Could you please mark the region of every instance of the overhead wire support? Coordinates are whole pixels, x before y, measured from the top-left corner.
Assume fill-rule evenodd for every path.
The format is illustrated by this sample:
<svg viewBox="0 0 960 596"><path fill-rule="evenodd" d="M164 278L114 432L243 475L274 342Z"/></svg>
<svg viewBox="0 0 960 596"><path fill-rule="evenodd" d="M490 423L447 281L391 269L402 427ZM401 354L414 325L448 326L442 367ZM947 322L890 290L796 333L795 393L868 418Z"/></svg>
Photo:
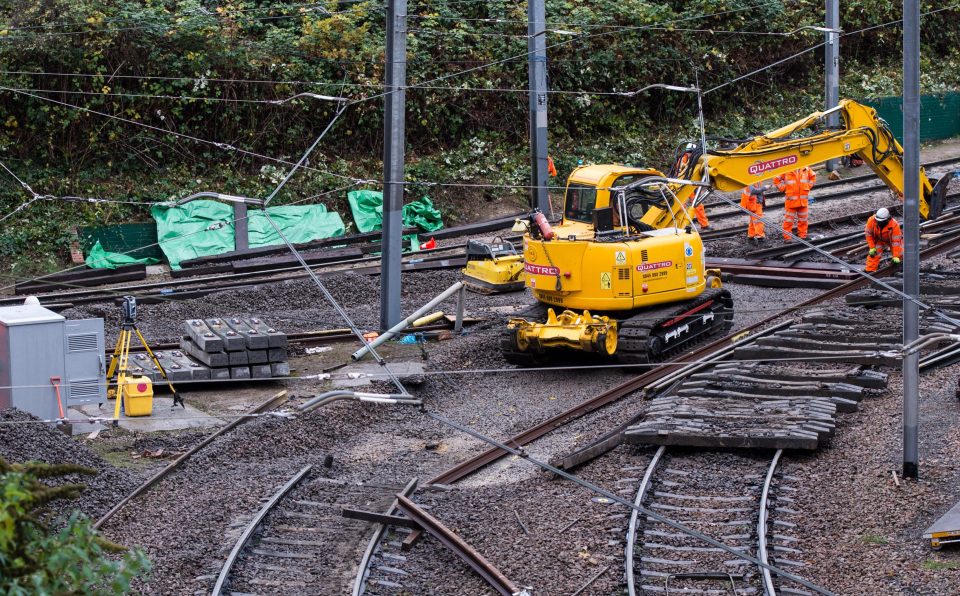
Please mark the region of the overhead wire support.
<svg viewBox="0 0 960 596"><path fill-rule="evenodd" d="M382 211L380 315L380 328L390 329L401 320L401 299L402 213L404 188L405 128L407 8L407 0L389 0L386 19L386 57L384 107L384 131Z"/></svg>

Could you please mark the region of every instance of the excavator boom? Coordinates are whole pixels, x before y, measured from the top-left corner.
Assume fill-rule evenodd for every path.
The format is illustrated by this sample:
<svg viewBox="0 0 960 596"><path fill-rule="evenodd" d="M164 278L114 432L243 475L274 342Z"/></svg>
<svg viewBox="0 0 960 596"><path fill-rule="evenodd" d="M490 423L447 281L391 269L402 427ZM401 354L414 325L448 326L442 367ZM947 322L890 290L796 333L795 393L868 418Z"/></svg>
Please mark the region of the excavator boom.
<svg viewBox="0 0 960 596"><path fill-rule="evenodd" d="M695 181L708 182L712 188L722 191L737 191L751 184L803 167L849 155L857 155L893 190L902 198L904 190L903 149L874 109L851 100L842 100L837 107L828 111L818 112L778 129L751 139L728 151L710 149L702 155L687 178ZM921 168L920 214L925 219L936 217L942 212L945 183L939 189ZM832 112L839 112L844 123L840 129L828 130L801 137L794 137L802 131L815 128ZM693 194L694 188L678 187L676 192L682 201Z"/></svg>

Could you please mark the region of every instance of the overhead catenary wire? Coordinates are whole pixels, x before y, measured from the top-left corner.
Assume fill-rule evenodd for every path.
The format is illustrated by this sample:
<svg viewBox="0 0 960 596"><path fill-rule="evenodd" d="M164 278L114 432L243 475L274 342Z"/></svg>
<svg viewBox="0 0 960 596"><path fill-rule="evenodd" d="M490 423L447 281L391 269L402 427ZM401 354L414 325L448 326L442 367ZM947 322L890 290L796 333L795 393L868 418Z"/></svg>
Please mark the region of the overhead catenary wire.
<svg viewBox="0 0 960 596"><path fill-rule="evenodd" d="M426 408L422 408L423 413L434 421L475 438L491 446L502 450L543 470L572 482L583 488L600 495L656 521L729 553L737 558L746 560L783 578L795 582L824 596L833 596L832 592L803 578L767 563L754 556L747 553L741 548L732 547L684 524L662 515L646 507L629 501L610 491L566 471L534 458L521 447L517 449L494 439L468 426L451 420Z"/></svg>

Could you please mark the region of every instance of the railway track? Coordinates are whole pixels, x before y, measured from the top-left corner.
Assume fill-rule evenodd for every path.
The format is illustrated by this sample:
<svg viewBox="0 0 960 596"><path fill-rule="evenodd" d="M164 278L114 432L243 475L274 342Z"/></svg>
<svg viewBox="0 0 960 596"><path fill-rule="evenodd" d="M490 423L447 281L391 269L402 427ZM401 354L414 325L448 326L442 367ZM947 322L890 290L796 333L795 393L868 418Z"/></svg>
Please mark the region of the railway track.
<svg viewBox="0 0 960 596"><path fill-rule="evenodd" d="M823 303L831 299L844 296L867 285L867 279L858 278L845 283L814 298L781 311L746 328L737 330L698 349L678 357L675 362L660 365L632 378L617 386L600 393L578 404L508 438L504 442L511 445L524 446L562 427L646 387L687 372L691 373L703 368L703 363L723 357L727 353L732 353L733 345L737 340L761 333L766 328L779 322L785 317ZM561 469L570 470L605 453L620 443L620 437L628 424L623 424L584 446L553 459L552 463ZM438 474L428 481L432 484L452 484L478 471L505 456L509 452L497 447L492 447ZM948 252L960 246L960 234L921 251L921 259ZM878 276L889 275L894 269L891 265L877 271Z"/></svg>
<svg viewBox="0 0 960 596"><path fill-rule="evenodd" d="M220 437L228 433L240 425L254 417L270 411L287 401L287 390L279 392L255 407L251 411L216 431L145 481L95 522L93 527L97 530L101 528L131 502L170 475L189 459Z"/></svg>
<svg viewBox="0 0 960 596"><path fill-rule="evenodd" d="M661 446L650 460L638 490L635 503L718 538L723 542L764 562L796 572L802 568L801 553L792 546L797 540L789 531L795 525L798 512L789 507L794 502L788 494L796 489L788 485L797 479L775 474L783 453L779 449L770 456L754 452L749 453L688 451ZM808 594L790 589L777 589L778 582L765 570L718 548L705 546L690 536L680 533L634 510L629 518L625 542L625 575L628 594L764 594Z"/></svg>
<svg viewBox="0 0 960 596"><path fill-rule="evenodd" d="M226 593L259 594L315 594L348 592L354 576L353 552L369 528L368 522L343 516L343 508L357 508L378 511L386 508L397 493L406 490L403 486L368 484L353 484L313 476L308 465L291 477L265 503L245 526L230 551L211 591L214 596ZM402 586L403 571L395 566L380 565L377 572L392 577L396 586Z"/></svg>

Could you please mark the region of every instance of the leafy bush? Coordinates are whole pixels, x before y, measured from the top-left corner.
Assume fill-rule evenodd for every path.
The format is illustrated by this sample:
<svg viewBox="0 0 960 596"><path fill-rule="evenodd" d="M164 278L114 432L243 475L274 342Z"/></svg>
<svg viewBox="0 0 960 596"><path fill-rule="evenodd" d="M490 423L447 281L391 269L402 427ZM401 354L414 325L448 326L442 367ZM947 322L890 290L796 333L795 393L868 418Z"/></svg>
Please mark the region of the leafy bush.
<svg viewBox="0 0 960 596"><path fill-rule="evenodd" d="M331 103L308 98L270 104L303 92L344 96L354 101L301 172L277 198L282 203L326 193L357 180L381 178L385 1L327 0L311 3L266 0L0 0L0 159L41 193L160 201L202 189L262 197L285 165L235 150L295 161L334 114ZM717 89L703 97L709 134L740 137L772 127L822 106L822 50L810 51L733 84L720 85L821 43L824 34L809 30L786 36L776 34L823 22L822 2L811 0L553 0L546 4L549 88L550 150L563 175L579 160L631 162L664 167L677 143L696 134L694 95L654 89L631 97L619 95L657 82ZM510 0L413 0L409 4L407 119L408 177L411 181L502 185L526 184L527 94L527 5ZM899 92L901 28L895 25L864 29L900 19L899 4L852 0L841 5L842 95L861 99ZM114 223L146 217L147 210L131 205L36 204L15 217L31 223L0 243L0 260L36 252L36 240L47 253L66 257L66 245L54 228L85 222ZM960 88L960 19L953 8L923 18L924 92ZM411 186L412 197L428 188L441 208L455 208L455 200L525 195L523 189L475 186L471 188ZM18 184L0 172L0 218L28 198ZM322 199L334 208L345 199L343 191ZM471 154L473 138L492 148Z"/></svg>
<svg viewBox="0 0 960 596"><path fill-rule="evenodd" d="M0 593L12 596L43 594L122 594L130 592L130 580L149 571L149 562L140 551L126 552L119 562L108 557L107 552L122 552L126 549L103 539L96 534L87 518L78 512L73 513L60 530L52 530L44 513L44 507L57 499L76 499L85 486L78 484L47 485L41 480L73 474L96 474L95 470L69 465L50 465L39 463L9 464L0 457Z"/></svg>

